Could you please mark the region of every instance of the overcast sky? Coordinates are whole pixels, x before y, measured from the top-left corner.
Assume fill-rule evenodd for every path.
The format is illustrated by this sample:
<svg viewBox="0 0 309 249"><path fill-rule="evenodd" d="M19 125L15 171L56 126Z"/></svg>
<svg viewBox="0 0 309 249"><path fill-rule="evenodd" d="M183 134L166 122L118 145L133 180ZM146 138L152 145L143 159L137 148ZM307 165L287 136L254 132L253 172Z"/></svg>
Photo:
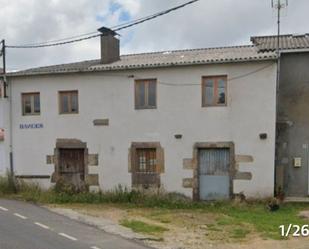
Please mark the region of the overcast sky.
<svg viewBox="0 0 309 249"><path fill-rule="evenodd" d="M224 46L250 44L250 36L276 34L276 13L271 7L271 0L200 0L199 2L159 18L120 32L121 36L121 54L147 52L151 51ZM15 45L47 41L64 38L94 31L101 26L111 26L158 12L188 1L186 0L73 0L0 0L0 38L5 38L8 45ZM51 48L37 49L9 49L7 54L8 68L12 70L99 58L100 52L99 38L74 44ZM282 33L309 33L308 22L309 0L289 0L289 7L283 11L282 24Z"/></svg>

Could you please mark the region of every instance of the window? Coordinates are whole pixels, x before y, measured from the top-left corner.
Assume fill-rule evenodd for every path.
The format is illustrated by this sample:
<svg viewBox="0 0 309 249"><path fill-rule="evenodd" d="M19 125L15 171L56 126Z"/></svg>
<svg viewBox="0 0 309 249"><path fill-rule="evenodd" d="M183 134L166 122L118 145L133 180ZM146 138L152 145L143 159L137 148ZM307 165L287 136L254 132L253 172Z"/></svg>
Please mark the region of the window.
<svg viewBox="0 0 309 249"><path fill-rule="evenodd" d="M129 169L132 174L132 187L141 187L145 188L154 187L160 187L161 183L160 176L164 171L164 150L161 146L159 142L133 142L131 145L130 151Z"/></svg>
<svg viewBox="0 0 309 249"><path fill-rule="evenodd" d="M60 91L59 94L59 106L60 114L65 114L78 113L78 91Z"/></svg>
<svg viewBox="0 0 309 249"><path fill-rule="evenodd" d="M23 115L40 115L40 93L22 93L22 111Z"/></svg>
<svg viewBox="0 0 309 249"><path fill-rule="evenodd" d="M203 77L202 82L202 105L203 107L210 106L226 106L226 98L227 80L227 76L206 76L208 77Z"/></svg>
<svg viewBox="0 0 309 249"><path fill-rule="evenodd" d="M136 172L143 173L154 173L157 171L156 166L156 149L154 148L149 148L145 149L137 149L136 151L137 159L137 163Z"/></svg>
<svg viewBox="0 0 309 249"><path fill-rule="evenodd" d="M155 109L156 107L156 88L157 88L156 84L156 80L138 80L136 81L135 82L135 109Z"/></svg>

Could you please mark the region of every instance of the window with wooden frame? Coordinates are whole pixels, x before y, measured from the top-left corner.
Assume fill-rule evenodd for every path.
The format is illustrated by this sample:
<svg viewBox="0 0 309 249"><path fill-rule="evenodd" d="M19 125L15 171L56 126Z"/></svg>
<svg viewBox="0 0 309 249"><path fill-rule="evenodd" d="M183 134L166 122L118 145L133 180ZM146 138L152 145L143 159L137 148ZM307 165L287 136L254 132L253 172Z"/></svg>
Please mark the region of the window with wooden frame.
<svg viewBox="0 0 309 249"><path fill-rule="evenodd" d="M154 79L150 79L146 80L136 80L135 83L135 109L155 109L157 106L157 81Z"/></svg>
<svg viewBox="0 0 309 249"><path fill-rule="evenodd" d="M130 149L129 164L129 170L132 174L132 187L141 187L145 188L152 187L160 187L161 183L160 176L164 171L164 150L161 146L159 142L133 142Z"/></svg>
<svg viewBox="0 0 309 249"><path fill-rule="evenodd" d="M40 93L22 93L22 113L24 116L29 115L40 115Z"/></svg>
<svg viewBox="0 0 309 249"><path fill-rule="evenodd" d="M59 91L59 113L62 114L74 114L78 113L78 91L76 90L72 91Z"/></svg>
<svg viewBox="0 0 309 249"><path fill-rule="evenodd" d="M157 171L156 148L144 148L142 149L137 149L136 152L136 171L134 172L141 173L156 173Z"/></svg>
<svg viewBox="0 0 309 249"><path fill-rule="evenodd" d="M226 75L224 76L206 76L202 78L202 107L215 106L226 106L227 104L227 77Z"/></svg>

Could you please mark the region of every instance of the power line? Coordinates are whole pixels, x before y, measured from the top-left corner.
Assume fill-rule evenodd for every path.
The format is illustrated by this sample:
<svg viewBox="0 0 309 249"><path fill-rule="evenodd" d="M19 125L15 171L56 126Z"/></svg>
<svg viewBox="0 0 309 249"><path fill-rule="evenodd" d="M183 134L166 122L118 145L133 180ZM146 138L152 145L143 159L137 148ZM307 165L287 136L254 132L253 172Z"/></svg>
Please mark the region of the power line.
<svg viewBox="0 0 309 249"><path fill-rule="evenodd" d="M64 45L91 39L102 35L96 32L92 32L86 34L74 36L74 37L65 38L57 40L50 41L38 43L37 44L15 45L9 45L5 47L9 48L40 48L56 46ZM155 14L141 18L125 23L113 27L111 28L115 31L119 31L127 28L132 27L145 22L159 17L165 15L169 13L185 7L201 0L192 0L190 1L185 3L169 9L164 11L159 12ZM74 39L72 38L77 38L79 39ZM69 39L73 39L73 40L67 40ZM87 37L82 37L85 36Z"/></svg>
<svg viewBox="0 0 309 249"><path fill-rule="evenodd" d="M230 82L238 79L245 78L249 76L253 75L270 67L274 65L275 64L272 63L268 64L255 70L251 71L247 73L232 77L227 79L228 82ZM179 87L196 86L201 86L201 83L183 83L183 84L167 82L159 81L157 81L158 84L168 86L175 87ZM139 79L139 77L135 77L138 79Z"/></svg>
<svg viewBox="0 0 309 249"><path fill-rule="evenodd" d="M194 3L200 1L198 0L194 0L190 1L181 5L175 7L167 10L165 11L160 12L152 16L148 17L143 20L137 21L131 24L120 27L116 29L114 29L114 31L118 31L134 26L139 24L156 18L167 14L171 12L175 11L181 8L183 8Z"/></svg>
<svg viewBox="0 0 309 249"><path fill-rule="evenodd" d="M58 46L62 45L69 44L82 41L87 40L100 36L102 34L98 34L94 35L86 37L73 40L61 42L49 44L37 45L29 45L31 46L23 45L11 45L5 46L8 48L22 49L22 48L26 49L27 48L40 48L49 47Z"/></svg>
<svg viewBox="0 0 309 249"><path fill-rule="evenodd" d="M50 41L32 43L26 44L22 46L36 46L43 45L51 43L56 43L73 39L78 38L82 38L82 37L91 35L98 34L98 31L93 31L95 32L90 32L82 34L69 37L57 39L55 40L48 40ZM137 19L122 23L111 27L110 29L114 29L119 28L126 25L132 24L132 23L140 21L144 19L149 18L157 14L153 14L151 15Z"/></svg>
<svg viewBox="0 0 309 249"><path fill-rule="evenodd" d="M73 36L59 39L46 41L45 42L41 42L25 44L24 46L28 46L43 45L51 43L56 43L69 40L77 38L81 38L82 37L91 35L99 33L96 30L95 32L91 32L83 34Z"/></svg>

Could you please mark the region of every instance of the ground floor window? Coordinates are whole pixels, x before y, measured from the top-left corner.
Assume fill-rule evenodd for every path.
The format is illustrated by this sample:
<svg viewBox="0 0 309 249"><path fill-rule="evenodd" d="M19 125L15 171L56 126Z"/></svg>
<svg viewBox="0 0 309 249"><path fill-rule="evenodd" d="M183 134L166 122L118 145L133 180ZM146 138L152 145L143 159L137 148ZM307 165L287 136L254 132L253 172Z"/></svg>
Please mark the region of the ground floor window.
<svg viewBox="0 0 309 249"><path fill-rule="evenodd" d="M138 149L136 150L137 162L137 167L136 171L138 172L145 173L155 173L156 171L156 150L157 149L153 148L145 149Z"/></svg>
<svg viewBox="0 0 309 249"><path fill-rule="evenodd" d="M152 187L160 187L161 185L160 179L160 175L164 170L164 154L163 149L160 145L160 143L155 143L151 142L149 143L132 143L130 150L130 167L132 175L132 186L135 187L151 188Z"/></svg>

